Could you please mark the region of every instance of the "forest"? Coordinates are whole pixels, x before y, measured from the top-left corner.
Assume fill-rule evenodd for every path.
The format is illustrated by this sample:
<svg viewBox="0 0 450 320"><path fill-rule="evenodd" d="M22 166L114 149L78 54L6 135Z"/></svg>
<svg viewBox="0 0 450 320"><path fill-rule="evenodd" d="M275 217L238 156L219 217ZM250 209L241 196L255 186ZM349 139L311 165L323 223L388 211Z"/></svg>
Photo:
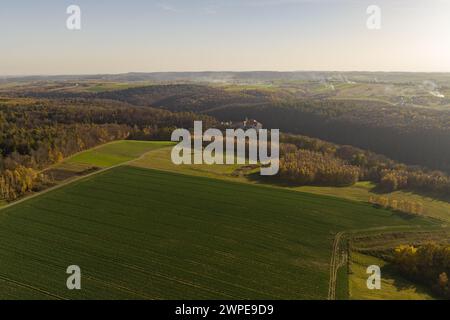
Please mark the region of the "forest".
<svg viewBox="0 0 450 320"><path fill-rule="evenodd" d="M379 154L347 145L339 145L311 137L289 134L283 134L280 139L281 143L280 148L280 178L299 184L305 184L337 186L351 185L359 181L371 181L378 185L379 191L387 193L399 190L407 190L419 193L432 195L446 199L450 193L450 177L445 173L434 170L430 170L416 166L409 166Z"/></svg>
<svg viewBox="0 0 450 320"><path fill-rule="evenodd" d="M293 184L304 185L348 186L360 181L370 181L376 184L379 191L387 193L398 190L407 190L447 200L450 193L450 134L450 111L408 107L389 106L377 101L340 101L324 99L299 99L293 94L284 90L234 86L229 87L198 84L158 84L98 92L63 90L65 83L51 83L51 90L43 86L34 85L24 89L20 87L9 90L4 94L9 100L0 101L0 150L3 157L0 161L2 197L11 201L46 181L39 173L41 169L79 151L110 141L120 139L153 140L169 140L173 128L191 128L195 119L204 120L204 127L212 126L221 127L220 121L237 121L249 117L262 122L265 128L280 128L281 132L290 133L282 135L280 173L277 179Z"/></svg>
<svg viewBox="0 0 450 320"><path fill-rule="evenodd" d="M215 122L212 118L191 113L176 113L150 108L143 109L115 102L97 100L88 102L82 99L77 100L39 101L22 105L0 104L0 151L2 156L0 160L0 198L10 201L14 200L32 190L37 190L49 183L48 178L43 175L41 171L49 165L56 163L73 154L107 142L123 139L152 140L169 140L172 130L177 127L183 127L190 128L195 120L203 120L206 124Z"/></svg>
<svg viewBox="0 0 450 320"><path fill-rule="evenodd" d="M341 144L354 146L379 153L406 164L423 166L433 169L450 172L450 111L408 106L391 105L383 102L370 100L334 100L319 96L315 98L300 97L292 92L278 88L269 89L246 87L221 87L197 84L161 84L95 93L81 93L60 91L52 92L36 90L17 93L18 96L58 99L63 98L107 99L131 104L137 106L152 107L177 112L187 111L207 114L221 121L238 121L246 117L257 119L267 128L277 128L284 132L306 135Z"/></svg>
<svg viewBox="0 0 450 320"><path fill-rule="evenodd" d="M226 119L237 120L244 115L250 118L256 118L266 126L270 128L280 128L284 132L295 133L315 137L340 144L352 145L386 155L391 158L408 164L425 166L434 169L450 172L450 112L422 109L412 109L392 107L384 108L352 102L306 101L292 104L273 104L262 106L238 106L215 110L207 113L221 120Z"/></svg>

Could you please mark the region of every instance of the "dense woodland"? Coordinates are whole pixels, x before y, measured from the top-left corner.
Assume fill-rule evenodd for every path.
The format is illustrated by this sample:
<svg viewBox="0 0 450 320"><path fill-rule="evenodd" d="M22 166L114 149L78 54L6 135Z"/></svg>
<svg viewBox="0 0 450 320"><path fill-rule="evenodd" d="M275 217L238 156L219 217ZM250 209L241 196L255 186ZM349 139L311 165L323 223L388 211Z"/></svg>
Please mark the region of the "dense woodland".
<svg viewBox="0 0 450 320"><path fill-rule="evenodd" d="M300 99L288 91L279 89L264 90L264 89L226 88L192 84L175 84L171 85L157 85L96 93L31 92L21 93L21 95L54 98L83 96L87 99L109 99L128 103L138 106L154 107L179 112L189 111L208 114L221 121L240 120L246 117L257 119L268 128L278 128L283 131L315 137L340 144L351 145L383 154L398 161L412 165L420 165L450 173L450 111L402 106L395 106L381 102L352 100L344 101L321 98L309 99Z"/></svg>
<svg viewBox="0 0 450 320"><path fill-rule="evenodd" d="M329 154L299 149L292 145L282 145L282 156L280 160L280 167L279 178L283 179L290 182L301 185L320 185L343 186L352 185L358 181L360 174L360 170L358 167L348 164L341 160Z"/></svg>
<svg viewBox="0 0 450 320"><path fill-rule="evenodd" d="M280 128L284 132L295 133L315 137L340 144L352 145L386 155L393 159L412 165L420 165L439 170L450 172L450 112L417 108L383 107L358 102L314 101L306 101L286 104L273 104L254 106L231 106L226 108L213 110L210 114L220 119L227 119L236 120L244 116L257 119L269 128Z"/></svg>
<svg viewBox="0 0 450 320"><path fill-rule="evenodd" d="M354 100L344 101L321 98L312 99L300 99L287 91L278 89L269 90L240 88L235 90L196 84L174 84L172 85L157 85L95 93L80 93L56 91L19 92L15 95L31 97L62 98L110 99L135 105L153 107L177 112L189 111L211 115L221 121L240 120L246 117L257 119L268 128L278 128L285 132L300 134L315 137L340 144L351 145L379 153L401 162L413 165L420 165L450 173L450 111L404 106L397 106L375 101L362 101Z"/></svg>
<svg viewBox="0 0 450 320"><path fill-rule="evenodd" d="M281 136L280 158L280 173L279 178L301 185L306 184L318 185L339 186L351 185L358 181L371 181L378 185L379 191L387 193L398 190L407 190L447 198L450 193L450 177L443 172L427 170L419 167L402 164L378 154L347 145L339 145L313 138L297 135L285 134Z"/></svg>
<svg viewBox="0 0 450 320"><path fill-rule="evenodd" d="M0 199L13 200L32 190L38 189L49 182L40 171L49 165L59 162L64 158L73 154L113 140L126 139L159 140L170 140L171 133L175 127L192 127L194 120L199 119L212 124L214 120L210 118L189 113L176 113L150 108L143 109L108 101L63 100L65 101L41 101L25 105L0 104L0 151L2 156L0 160Z"/></svg>
<svg viewBox="0 0 450 320"><path fill-rule="evenodd" d="M87 100L98 99L103 99L123 102L137 106L154 107L165 109L175 112L183 112L188 111L200 113L219 107L231 105L242 105L262 103L275 99L277 93L271 94L256 90L234 91L227 91L222 88L193 84L173 84L171 85L154 85L150 86L108 91L95 93L83 92L51 91L38 88L30 91L19 91L13 95L20 97L28 97L54 99L72 99L83 98Z"/></svg>
<svg viewBox="0 0 450 320"><path fill-rule="evenodd" d="M238 89L192 84L173 84L139 87L95 93L41 89L38 85L32 90L10 91L11 98L23 97L36 99L36 104L0 106L1 133L0 146L3 157L0 163L0 170L13 170L19 166L26 168L39 169L73 153L111 140L127 138L140 139L168 139L173 128L177 127L190 128L195 117L206 119L213 124L215 120L206 115L212 115L219 120L241 120L246 117L255 118L269 128L280 128L282 132L299 133L324 139L333 143L298 135L284 135L281 162L280 178L291 183L339 186L351 185L358 181L371 181L377 184L381 191L409 190L447 198L450 193L450 180L448 175L436 170L450 171L450 112L426 109L388 106L376 102L316 100L300 100L281 90Z"/></svg>

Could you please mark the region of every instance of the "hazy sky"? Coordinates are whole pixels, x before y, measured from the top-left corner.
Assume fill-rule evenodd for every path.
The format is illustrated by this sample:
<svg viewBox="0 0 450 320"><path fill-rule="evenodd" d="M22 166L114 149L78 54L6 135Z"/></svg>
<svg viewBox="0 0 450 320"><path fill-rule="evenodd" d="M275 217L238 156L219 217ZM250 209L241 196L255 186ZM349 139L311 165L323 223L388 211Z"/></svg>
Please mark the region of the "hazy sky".
<svg viewBox="0 0 450 320"><path fill-rule="evenodd" d="M427 71L450 72L450 0L198 0L0 0L0 75L40 74L71 74L169 71L236 70L322 70ZM82 30L70 32L66 27L67 14L65 9L72 4L80 6L82 13ZM365 24L369 16L366 12L367 7L374 4L382 8L381 30L369 30Z"/></svg>

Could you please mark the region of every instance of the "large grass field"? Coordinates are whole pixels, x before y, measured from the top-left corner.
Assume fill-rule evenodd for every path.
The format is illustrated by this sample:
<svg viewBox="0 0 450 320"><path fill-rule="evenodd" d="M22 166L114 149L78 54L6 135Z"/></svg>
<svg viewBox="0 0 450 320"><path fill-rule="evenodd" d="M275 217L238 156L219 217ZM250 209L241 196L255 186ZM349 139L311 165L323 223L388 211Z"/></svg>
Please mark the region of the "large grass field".
<svg viewBox="0 0 450 320"><path fill-rule="evenodd" d="M80 153L71 157L63 162L66 164L81 164L92 165L100 167L108 167L116 165L135 159L152 150L155 150L163 147L167 147L173 144L172 142L142 141L122 140L103 145Z"/></svg>
<svg viewBox="0 0 450 320"><path fill-rule="evenodd" d="M174 166L170 160L170 142L117 141L77 154L55 167L61 170L81 171L91 167L111 168L124 163L135 166L122 166L88 177L0 211L0 298L62 299L115 298L138 299L227 299L231 298L276 299L323 299L327 297L332 242L336 232L377 227L431 225L431 221L417 218L407 220L388 211L373 208L363 203L372 186L362 183L350 188L301 187L289 189L270 186L236 173L240 166ZM365 279L363 264L354 263L355 273L351 276L349 286L345 267L338 272L338 298L346 298L349 290L352 298L429 298L410 289L396 293L398 281L384 283L389 289L386 295L376 296L364 291ZM66 267L74 263L82 268L82 290L73 292L66 289ZM446 206L439 202L431 209L434 216ZM361 202L341 200L327 195L356 200Z"/></svg>
<svg viewBox="0 0 450 320"><path fill-rule="evenodd" d="M62 161L51 166L44 171L52 180L57 185L66 184L102 169L104 170L139 158L148 152L167 147L174 144L172 142L158 141L144 141L120 140L101 145L85 151L80 152ZM8 202L0 199L0 208L7 206ZM36 196L36 193L31 193L26 196Z"/></svg>
<svg viewBox="0 0 450 320"><path fill-rule="evenodd" d="M131 164L143 168L150 168L175 172L197 176L205 176L230 181L234 181L243 183L260 184L263 182L246 175L237 176L232 173L241 166L237 165L222 165L218 166L202 165L182 165L178 166L173 164L170 157L171 148L159 148L146 154L142 157ZM367 203L370 197L380 195L373 191L376 186L370 182L359 182L352 186L346 187L301 186L297 187L282 187L291 190L315 194L337 197L354 201L358 201ZM414 201L422 203L424 207L424 215L441 220L446 222L450 222L450 203L445 201L440 200L406 191L397 191L384 196L394 199ZM269 181L264 181L263 184L267 185Z"/></svg>
<svg viewBox="0 0 450 320"><path fill-rule="evenodd" d="M411 282L401 277L392 270L386 266L386 262L380 259L359 253L352 253L352 273L349 278L349 282L350 298L360 300L433 300L434 298L429 292L429 290ZM366 281L368 276L366 272L368 266L375 265L380 267L382 272L381 285L381 290L369 290L366 285Z"/></svg>
<svg viewBox="0 0 450 320"><path fill-rule="evenodd" d="M0 211L0 298L67 299L203 299L207 298L218 299L246 298L259 299L326 299L328 289L330 256L334 235L341 230L370 228L379 226L432 224L424 219L405 219L385 210L376 209L361 203L285 190L126 166L122 166L87 178ZM82 291L69 291L66 287L66 268L70 265L80 265L82 272Z"/></svg>

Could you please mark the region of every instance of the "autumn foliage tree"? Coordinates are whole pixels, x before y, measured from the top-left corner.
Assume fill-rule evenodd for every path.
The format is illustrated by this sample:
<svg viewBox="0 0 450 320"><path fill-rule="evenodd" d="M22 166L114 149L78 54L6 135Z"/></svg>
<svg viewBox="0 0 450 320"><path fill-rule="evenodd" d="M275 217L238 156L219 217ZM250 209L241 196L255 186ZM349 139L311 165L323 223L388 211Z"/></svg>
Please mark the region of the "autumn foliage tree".
<svg viewBox="0 0 450 320"><path fill-rule="evenodd" d="M73 154L111 141L125 139L157 140L161 139L168 140L173 129L177 127L188 128L193 125L194 120L203 120L206 126L215 121L209 117L189 113L177 113L149 108L143 109L115 102L107 101L71 99L67 100L40 101L30 104L19 104L12 106L0 103L0 198L9 201L15 200L26 193L39 188L49 182L40 172L49 165L56 163Z"/></svg>
<svg viewBox="0 0 450 320"><path fill-rule="evenodd" d="M433 291L441 296L450 299L450 289L448 276L450 273L450 246L433 243L430 243L417 247L409 245L403 245L396 248L393 253L393 259L392 261L400 273L413 280L418 281L430 287Z"/></svg>
<svg viewBox="0 0 450 320"><path fill-rule="evenodd" d="M360 170L356 167L345 163L341 160L334 157L317 152L299 149L292 145L281 147L284 148L281 153L279 177L283 179L299 185L321 185L340 186L351 185L358 181Z"/></svg>
<svg viewBox="0 0 450 320"><path fill-rule="evenodd" d="M399 190L407 190L434 195L443 198L446 200L450 194L450 177L444 173L439 171L434 171L415 166L408 166L392 160L384 156L367 150L363 150L352 146L334 144L329 142L314 138L299 135L283 134L280 141L285 145L291 146L283 151L286 153L293 152L296 148L311 151L322 154L326 157L338 159L341 164L354 166L358 168L360 173L359 178L360 181L370 181L378 185L380 190L387 193Z"/></svg>

